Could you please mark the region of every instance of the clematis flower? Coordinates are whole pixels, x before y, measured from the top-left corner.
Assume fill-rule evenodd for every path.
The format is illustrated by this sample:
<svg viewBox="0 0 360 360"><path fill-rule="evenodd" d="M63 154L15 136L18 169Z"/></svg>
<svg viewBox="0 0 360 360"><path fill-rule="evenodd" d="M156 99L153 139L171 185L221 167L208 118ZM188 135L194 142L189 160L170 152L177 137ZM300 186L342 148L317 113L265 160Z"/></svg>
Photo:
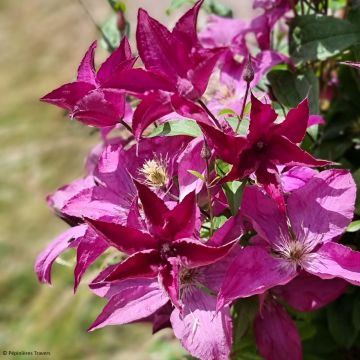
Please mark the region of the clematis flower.
<svg viewBox="0 0 360 360"><path fill-rule="evenodd" d="M101 236L111 245L130 256L124 261L111 268L109 275L106 270L106 276L103 281L123 281L128 279L149 278L159 278L159 282L175 305L181 309L182 305L179 301L179 289L180 267L185 266L190 269L210 264L219 260L227 254L233 246L234 242L217 247L208 246L197 239L198 211L195 201L195 192L189 194L178 204L171 211L160 198L143 184L135 182L146 219L146 228L126 226L88 219L87 221L97 233Z"/></svg>
<svg viewBox="0 0 360 360"><path fill-rule="evenodd" d="M105 127L113 126L120 122L124 116L126 106L125 95L123 91L107 87L106 82L114 76L121 76L125 70L131 69L137 59L132 56L130 46L126 37L124 37L120 45L108 58L101 66L96 73L94 63L94 54L96 46L96 41L91 45L81 62L78 70L77 81L63 85L41 98L42 101L50 103L69 111L71 118L75 118L88 125L102 128Z"/></svg>
<svg viewBox="0 0 360 360"><path fill-rule="evenodd" d="M269 104L264 104L257 99L252 94L251 101L251 107L249 131L247 138L226 134L212 127L205 124L201 124L204 133L220 158L233 165L231 172L225 177L224 181L231 181L237 179L242 179L253 173L255 173L258 182L266 186L280 183L277 166L280 165L292 165L323 166L330 163L323 160L317 160L308 153L297 146L303 139L305 135L309 117L309 107L306 99L299 104L297 108L291 109L282 123L274 123L277 117L276 113Z"/></svg>
<svg viewBox="0 0 360 360"><path fill-rule="evenodd" d="M296 326L292 319L280 303L284 301L293 308L299 311L312 311L323 307L333 301L345 291L347 284L344 280L336 278L337 279L324 280L304 272L286 285L275 287L265 294L261 295L261 305L254 321L254 329L256 342L259 353L268 360L302 359L302 348L300 335Z"/></svg>
<svg viewBox="0 0 360 360"><path fill-rule="evenodd" d="M209 122L207 115L202 108L193 103L198 100L206 90L207 84L213 69L221 54L221 49L204 49L198 40L196 27L198 14L204 0L200 0L184 15L180 18L171 32L163 25L148 15L144 9L139 9L136 35L139 54L147 70L135 69L127 71L125 75L115 76L107 85L112 87L139 93L142 100L134 113L133 126L135 138L139 139L144 130L153 122L175 110L181 115L193 117L197 120Z"/></svg>
<svg viewBox="0 0 360 360"><path fill-rule="evenodd" d="M232 326L229 307L224 307L221 311L216 312L216 294L219 290L225 273L240 248L235 247L227 255L215 263L195 268L190 268L183 264L179 267L179 292L182 304L182 309L175 308L169 304L169 296L155 279L134 279L111 282L101 282L99 277L90 286L97 295L105 297L109 300L102 312L88 330L94 330L109 325L118 325L136 321L147 320L153 321L155 330L167 326L172 326L175 336L179 338L184 348L197 358L205 360L225 360L229 358L232 341ZM221 247L241 236L243 232L241 224L238 218L231 218L217 231L207 244L214 247ZM103 279L112 271L107 271Z"/></svg>
<svg viewBox="0 0 360 360"><path fill-rule="evenodd" d="M275 201L267 196L257 186L251 186L245 189L242 206L242 214L252 222L254 228L264 241L255 245L244 248L229 269L219 296L218 304L219 308L237 298L261 294L275 286L287 284L298 275L301 270L323 279L341 278L354 285L360 285L360 253L336 242L337 238L345 231L353 216L356 193L356 187L350 173L344 170L328 170L313 176L306 184L289 195L286 202L287 216L279 210Z"/></svg>

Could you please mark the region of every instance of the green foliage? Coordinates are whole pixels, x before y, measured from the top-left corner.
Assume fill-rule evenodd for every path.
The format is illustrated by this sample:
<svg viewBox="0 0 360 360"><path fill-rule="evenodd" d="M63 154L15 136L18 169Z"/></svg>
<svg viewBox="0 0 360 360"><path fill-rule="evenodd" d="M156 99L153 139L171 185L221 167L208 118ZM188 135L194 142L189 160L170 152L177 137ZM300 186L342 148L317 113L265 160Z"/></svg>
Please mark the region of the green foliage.
<svg viewBox="0 0 360 360"><path fill-rule="evenodd" d="M233 13L231 9L218 0L205 0L204 4L204 8L208 13L213 14L224 17L232 17ZM196 1L197 0L171 0L171 2L170 6L167 10L167 14L169 14L174 11L187 4L189 5L193 5Z"/></svg>
<svg viewBox="0 0 360 360"><path fill-rule="evenodd" d="M158 126L151 132L150 137L159 136L167 136L188 135L194 137L201 136L201 130L195 121L191 120L172 120L174 121L167 122Z"/></svg>
<svg viewBox="0 0 360 360"><path fill-rule="evenodd" d="M290 53L293 60L297 62L312 60L324 60L337 55L342 51L360 42L360 31L355 25L348 21L330 16L305 15L296 17L291 23L291 27L289 43Z"/></svg>

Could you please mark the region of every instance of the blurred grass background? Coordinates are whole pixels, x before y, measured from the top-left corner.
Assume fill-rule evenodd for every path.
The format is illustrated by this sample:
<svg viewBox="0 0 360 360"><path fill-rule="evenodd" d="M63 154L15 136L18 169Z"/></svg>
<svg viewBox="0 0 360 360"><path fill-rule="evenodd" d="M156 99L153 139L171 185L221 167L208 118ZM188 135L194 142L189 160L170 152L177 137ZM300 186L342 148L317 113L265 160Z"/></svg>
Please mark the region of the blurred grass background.
<svg viewBox="0 0 360 360"><path fill-rule="evenodd" d="M102 309L104 302L89 292L86 285L82 284L74 297L72 292L73 268L55 264L53 270L53 287L38 284L33 268L36 256L55 236L65 229L66 225L55 217L46 205L45 198L48 193L82 175L85 156L98 141L98 137L91 134L91 129L69 121L61 110L37 101L41 96L60 85L73 79L80 59L91 42L100 36L77 0L32 0L26 1L0 0L0 201L0 262L1 266L0 287L0 351L49 351L53 359L180 359L182 352L166 331L152 337L149 325L140 324L121 327L110 327L87 334L86 329ZM156 8L151 0L140 1L127 1L133 34L135 15L139 4L151 10L152 15L164 17L169 1L158 1ZM86 0L86 4L99 23L104 22L111 12L106 0ZM104 58L105 52L100 50L96 57ZM248 9L252 1L246 1Z"/></svg>

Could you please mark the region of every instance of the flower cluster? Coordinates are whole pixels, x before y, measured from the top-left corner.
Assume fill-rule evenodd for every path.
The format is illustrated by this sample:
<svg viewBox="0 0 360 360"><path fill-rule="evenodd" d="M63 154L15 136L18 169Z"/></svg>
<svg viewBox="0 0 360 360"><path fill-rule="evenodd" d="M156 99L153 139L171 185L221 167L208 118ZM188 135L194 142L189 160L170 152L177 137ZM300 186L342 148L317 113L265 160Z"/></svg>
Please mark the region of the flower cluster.
<svg viewBox="0 0 360 360"><path fill-rule="evenodd" d="M86 167L87 175L61 188L48 197L48 203L70 227L50 244L37 258L35 269L40 281L50 283L52 266L57 257L70 247L77 250L74 287L75 291L86 271L101 255L106 264L89 284L91 291L109 302L88 330L140 321L152 322L154 332L170 326L183 346L191 355L204 360L230 358L233 342L233 321L239 299L253 297L260 299L253 324L258 352L268 360L302 359L302 352L299 332L286 309L305 311L317 309L331 302L344 292L348 284L360 285L360 253L340 243L340 238L353 218L357 188L349 171L335 168L333 162L317 159L300 147L308 128L324 122L320 116L312 115L306 98L283 116L278 115L271 103L272 96L258 84L269 70L279 63L294 66L288 57L270 49L270 32L291 7L289 1L276 1L255 1L255 6L263 9L263 13L250 22L211 16L202 32L197 33L197 20L202 0L179 19L171 32L143 9L139 9L136 35L137 49L143 67L135 66L139 58L132 54L128 40L124 37L119 46L96 71L94 64L95 42L91 45L80 64L76 81L64 85L44 96L42 100L68 110L71 118L101 130L102 142L89 156ZM259 51L255 57L245 37L254 33Z"/></svg>

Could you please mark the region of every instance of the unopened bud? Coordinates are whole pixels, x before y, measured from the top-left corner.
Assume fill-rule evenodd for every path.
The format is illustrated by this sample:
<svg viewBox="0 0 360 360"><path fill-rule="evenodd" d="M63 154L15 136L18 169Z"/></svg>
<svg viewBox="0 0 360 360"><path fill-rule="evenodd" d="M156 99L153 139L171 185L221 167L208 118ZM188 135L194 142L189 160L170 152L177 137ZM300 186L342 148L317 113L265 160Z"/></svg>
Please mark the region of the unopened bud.
<svg viewBox="0 0 360 360"><path fill-rule="evenodd" d="M251 60L251 56L249 54L248 60L245 66L243 73L243 80L249 83L254 79L254 69L253 69Z"/></svg>
<svg viewBox="0 0 360 360"><path fill-rule="evenodd" d="M211 151L207 143L205 142L202 148L201 153L201 158L202 158L206 160L210 159L211 155Z"/></svg>
<svg viewBox="0 0 360 360"><path fill-rule="evenodd" d="M117 18L116 22L117 28L122 34L125 31L126 27L126 20L124 14L124 12L120 10L120 11L117 12Z"/></svg>

